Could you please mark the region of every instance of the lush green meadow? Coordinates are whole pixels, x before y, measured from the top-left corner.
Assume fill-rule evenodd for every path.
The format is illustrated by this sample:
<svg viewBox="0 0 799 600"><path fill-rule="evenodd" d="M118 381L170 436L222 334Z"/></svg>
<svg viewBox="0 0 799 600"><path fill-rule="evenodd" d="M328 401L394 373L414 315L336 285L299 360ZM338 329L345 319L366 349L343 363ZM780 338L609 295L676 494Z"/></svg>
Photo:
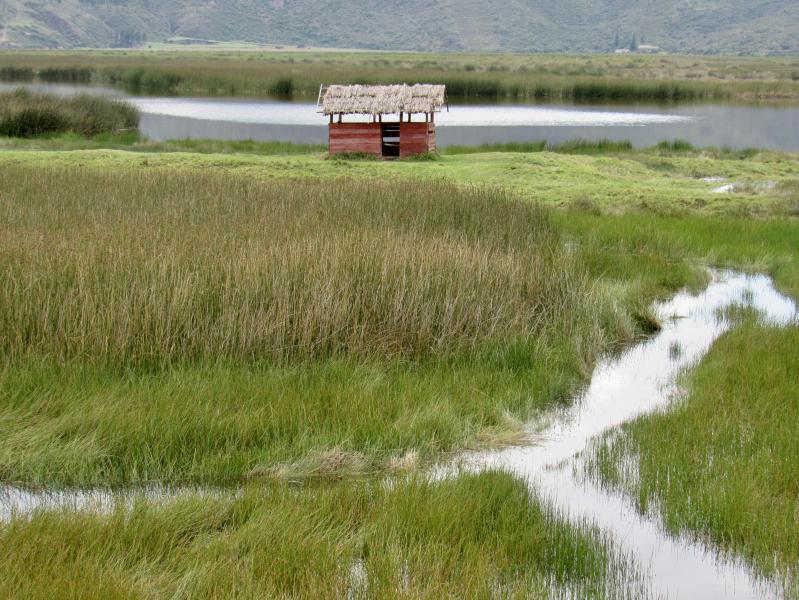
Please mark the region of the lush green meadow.
<svg viewBox="0 0 799 600"><path fill-rule="evenodd" d="M510 476L494 473L429 483L413 472L462 449L523 442L520 424L570 399L600 356L658 328L649 304L683 286L701 287L706 264L770 272L784 291L799 297L799 157L790 154L667 146L635 151L623 144L572 144L556 147L457 149L429 159L387 162L327 158L319 148L199 141L150 144L131 136L61 137L0 141L0 357L0 481L30 485L229 484L244 486L241 497L192 495L179 501L123 503L109 515L47 510L0 526L0 590L7 595L82 597L342 597L349 589L368 597L484 597L500 589L507 597L545 597L566 586L582 597L640 596L633 568L596 532L569 527ZM642 460L642 488L628 488L647 509L661 511L668 527L711 539L769 573L767 557L776 553L780 570L796 564L795 386L796 327L778 331L749 323L726 337L689 379L689 397L674 411L635 424L608 453L600 474L624 488L609 459L635 448ZM734 193L717 194L707 176L741 184ZM367 592L350 572L354 563L369 573ZM688 460L695 455L716 457L711 464ZM390 486L371 479L390 473Z"/></svg>
<svg viewBox="0 0 799 600"><path fill-rule="evenodd" d="M316 100L321 83L446 83L450 99L518 99L546 101L633 101L738 100L795 101L799 96L799 60L791 58L697 57L687 56L603 56L383 53L314 51L274 51L162 50L124 50L0 52L0 78L22 81L34 79L59 83L99 83L117 86L135 94L156 94L293 97Z"/></svg>

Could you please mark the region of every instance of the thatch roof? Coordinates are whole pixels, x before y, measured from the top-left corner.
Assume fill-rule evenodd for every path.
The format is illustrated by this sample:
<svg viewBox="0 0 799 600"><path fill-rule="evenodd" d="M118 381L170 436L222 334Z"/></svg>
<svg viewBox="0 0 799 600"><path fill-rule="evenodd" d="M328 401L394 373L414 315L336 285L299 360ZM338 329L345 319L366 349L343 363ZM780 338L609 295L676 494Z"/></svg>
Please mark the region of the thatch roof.
<svg viewBox="0 0 799 600"><path fill-rule="evenodd" d="M325 115L336 114L364 114L373 115L402 113L426 113L439 112L447 102L445 85L416 84L412 86L401 84L399 85L332 85L321 89L318 105L319 111Z"/></svg>

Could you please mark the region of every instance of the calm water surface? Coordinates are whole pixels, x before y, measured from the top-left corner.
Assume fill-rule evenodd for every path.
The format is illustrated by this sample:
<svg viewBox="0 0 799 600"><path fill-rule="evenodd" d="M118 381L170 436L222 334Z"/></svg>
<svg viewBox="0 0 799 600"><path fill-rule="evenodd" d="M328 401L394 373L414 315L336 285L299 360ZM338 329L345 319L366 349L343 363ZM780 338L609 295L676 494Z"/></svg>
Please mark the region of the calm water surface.
<svg viewBox="0 0 799 600"><path fill-rule="evenodd" d="M714 104L663 106L621 105L603 106L571 106L498 104L464 105L452 104L449 111L437 115L439 145L473 145L485 143L547 141L555 143L576 139L630 140L637 146L649 146L664 140L682 139L698 146L758 147L799 152L799 107L749 106ZM327 143L326 118L317 114L315 104L259 100L164 97L130 97L109 88L37 84L29 87L60 94L86 92L125 97L143 112L140 127L143 134L153 140L188 138L274 140L301 143ZM20 87L15 84L0 84L0 90Z"/></svg>
<svg viewBox="0 0 799 600"><path fill-rule="evenodd" d="M794 301L780 294L767 276L752 276L730 272L715 272L709 288L697 295L682 291L669 301L654 307L665 325L656 336L621 355L599 363L586 390L570 407L557 413L543 429L531 428L532 446L465 455L455 466L455 475L465 468L471 470L502 469L524 478L535 491L575 524L591 523L610 533L620 549L637 558L653 597L686 600L746 600L777 599L783 597L780 582L765 581L738 561L721 556L699 541L668 535L656 518L640 514L632 499L585 478L585 453L598 436L642 415L667 408L678 392L677 377L687 368L701 360L713 343L733 325L719 315L722 309L735 303L751 304L768 323L779 326L795 323L798 315ZM677 357L671 349L676 346L682 350Z"/></svg>

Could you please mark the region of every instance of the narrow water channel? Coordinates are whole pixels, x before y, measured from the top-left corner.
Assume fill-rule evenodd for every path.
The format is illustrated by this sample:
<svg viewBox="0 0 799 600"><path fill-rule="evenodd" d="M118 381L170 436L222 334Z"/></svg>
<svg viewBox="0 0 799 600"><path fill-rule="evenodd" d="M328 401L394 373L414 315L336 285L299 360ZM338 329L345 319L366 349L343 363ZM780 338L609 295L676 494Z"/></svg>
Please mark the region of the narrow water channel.
<svg viewBox="0 0 799 600"><path fill-rule="evenodd" d="M745 304L759 311L764 321L781 327L795 322L799 315L796 303L778 292L768 276L714 271L710 285L698 295L683 291L655 308L664 325L659 333L619 355L600 361L587 387L571 406L555 413L543 429L530 429L531 445L467 454L435 474L442 476L467 470L502 469L525 479L538 496L575 524L594 524L614 538L617 549L636 558L654 597L687 600L744 600L782 597L777 584L761 580L739 562L725 558L698 542L669 535L655 518L640 515L631 501L622 494L606 490L579 475L582 470L581 455L595 437L638 416L669 406L678 391L677 380L681 372L700 360L720 336L734 325L723 316L723 309L734 304ZM11 486L0 486L0 520L28 515L37 509L66 508L104 512L114 507L115 503L143 497L155 502L166 501L184 494L235 495L235 490L223 491L160 487L141 490L126 495L106 490L73 490L33 491Z"/></svg>
<svg viewBox="0 0 799 600"><path fill-rule="evenodd" d="M537 494L576 524L593 523L613 537L621 551L638 559L654 597L687 600L747 600L782 597L779 585L761 580L740 563L719 556L706 546L691 540L674 538L664 531L656 519L640 515L631 500L621 494L603 489L578 474L583 471L581 454L593 438L639 416L668 406L676 395L678 375L703 357L718 338L733 325L719 313L726 307L736 303L750 305L761 313L765 322L783 326L797 319L797 304L775 290L770 278L730 272L713 272L713 279L705 291L697 295L683 292L655 307L665 326L656 336L630 349L620 356L603 360L597 367L588 386L569 408L559 412L543 430L531 431L534 445L472 454L462 457L459 467L471 470L502 469L527 480ZM678 356L672 349L676 344L681 350Z"/></svg>

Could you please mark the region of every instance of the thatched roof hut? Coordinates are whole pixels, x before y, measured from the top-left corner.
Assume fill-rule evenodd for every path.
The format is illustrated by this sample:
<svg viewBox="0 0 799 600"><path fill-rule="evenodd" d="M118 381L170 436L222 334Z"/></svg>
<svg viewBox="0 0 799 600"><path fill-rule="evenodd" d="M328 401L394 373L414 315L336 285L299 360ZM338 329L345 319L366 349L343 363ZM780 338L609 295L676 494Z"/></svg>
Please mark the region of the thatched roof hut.
<svg viewBox="0 0 799 600"><path fill-rule="evenodd" d="M447 104L446 86L442 85L418 84L412 86L400 84L396 85L339 85L321 86L317 106L318 113L329 116L329 150L331 154L370 154L385 158L405 157L436 151L435 114ZM356 122L343 122L343 115L362 115ZM413 122L413 114L424 114L424 122ZM363 115L367 116L371 122L364 122ZM385 120L388 115L397 115L396 121L392 116Z"/></svg>
<svg viewBox="0 0 799 600"><path fill-rule="evenodd" d="M359 114L376 116L402 113L409 114L423 113L428 115L439 111L447 104L446 87L442 85L420 84L412 85L401 84L397 85L330 85L321 89L318 104L318 111L324 115Z"/></svg>

